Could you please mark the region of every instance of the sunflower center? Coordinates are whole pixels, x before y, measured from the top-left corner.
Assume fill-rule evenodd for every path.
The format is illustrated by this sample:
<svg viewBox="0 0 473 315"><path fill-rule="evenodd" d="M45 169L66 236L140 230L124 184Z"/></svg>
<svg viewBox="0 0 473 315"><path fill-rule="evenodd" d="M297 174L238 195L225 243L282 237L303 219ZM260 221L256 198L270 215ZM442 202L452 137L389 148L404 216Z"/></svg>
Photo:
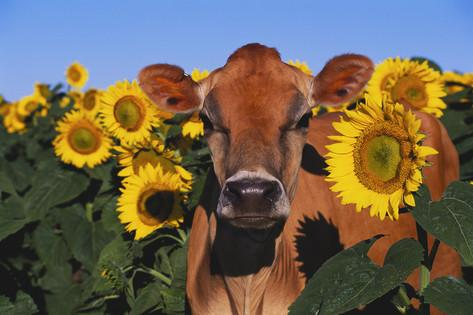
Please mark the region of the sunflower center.
<svg viewBox="0 0 473 315"><path fill-rule="evenodd" d="M383 135L375 137L366 142L367 167L369 172L383 181L388 181L396 176L398 167L401 160L400 149L400 144L396 138L390 136Z"/></svg>
<svg viewBox="0 0 473 315"><path fill-rule="evenodd" d="M94 152L99 148L100 141L95 131L89 128L85 127L78 127L70 132L68 139L70 145L73 150L82 154L89 154Z"/></svg>
<svg viewBox="0 0 473 315"><path fill-rule="evenodd" d="M170 216L172 212L174 206L175 198L175 193L172 191L159 190L155 189L151 189L142 193L139 199L138 211L138 215L140 219L144 224L149 225L158 225L164 223Z"/></svg>
<svg viewBox="0 0 473 315"><path fill-rule="evenodd" d="M134 131L138 130L142 123L144 118L143 107L138 99L132 96L126 96L117 101L115 106L114 113L116 119L120 124L123 128L129 131Z"/></svg>
<svg viewBox="0 0 473 315"><path fill-rule="evenodd" d="M391 122L384 122L367 128L360 137L355 145L354 150L355 173L362 184L369 189L380 193L389 194L394 192L403 186L410 172L412 161L411 157L412 147L407 133L402 127Z"/></svg>
<svg viewBox="0 0 473 315"><path fill-rule="evenodd" d="M68 69L68 76L72 81L76 82L80 81L81 77L81 73L76 67L72 66Z"/></svg>
<svg viewBox="0 0 473 315"><path fill-rule="evenodd" d="M421 108L427 106L428 98L425 89L425 83L420 79L414 76L406 76L399 79L394 86L392 92L393 100L413 106L415 108Z"/></svg>
<svg viewBox="0 0 473 315"><path fill-rule="evenodd" d="M88 110L90 111L94 109L96 105L96 96L97 92L94 90L90 90L86 92L84 96L83 105L84 109Z"/></svg>

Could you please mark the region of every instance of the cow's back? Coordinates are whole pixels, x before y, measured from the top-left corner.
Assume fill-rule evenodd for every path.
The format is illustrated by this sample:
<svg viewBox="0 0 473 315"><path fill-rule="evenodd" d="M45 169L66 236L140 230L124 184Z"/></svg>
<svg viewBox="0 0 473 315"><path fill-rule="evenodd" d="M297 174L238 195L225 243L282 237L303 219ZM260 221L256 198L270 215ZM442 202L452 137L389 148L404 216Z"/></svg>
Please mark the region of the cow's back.
<svg viewBox="0 0 473 315"><path fill-rule="evenodd" d="M285 237L292 240L296 257L305 276L309 276L328 258L343 247L350 247L362 240L370 238L378 234L387 235L375 244L369 254L376 263L382 264L388 248L396 241L408 237L417 238L415 222L410 214L401 214L399 221L392 221L387 218L382 222L376 217L370 217L369 210L364 210L360 213L356 213L354 205L342 206L335 193L329 190L330 184L324 180L325 175L323 169L324 165L322 157L327 153L325 146L331 143L326 136L337 134L332 125L332 121L338 121L341 114L337 113L331 113L312 120L308 137L308 144L305 149L298 181L298 187L291 214L286 226ZM417 113L418 117L422 120L422 132L427 135L424 144L435 148L440 154L429 158L433 165L424 169L424 180L431 191L433 199L439 199L442 193L450 182L458 179L459 173L459 162L458 155L443 125L435 118L427 114ZM432 278L444 275L460 276L461 272L460 258L455 251L444 244L441 244L432 272ZM417 278L415 273L409 278L409 282L417 288ZM433 244L433 239L429 239L429 246Z"/></svg>

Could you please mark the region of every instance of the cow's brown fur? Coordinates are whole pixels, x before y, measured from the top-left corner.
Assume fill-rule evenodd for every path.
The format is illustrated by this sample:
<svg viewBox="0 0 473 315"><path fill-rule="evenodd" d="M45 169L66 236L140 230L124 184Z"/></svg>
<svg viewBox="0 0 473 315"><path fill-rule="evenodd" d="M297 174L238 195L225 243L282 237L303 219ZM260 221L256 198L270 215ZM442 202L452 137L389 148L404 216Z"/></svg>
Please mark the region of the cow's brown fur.
<svg viewBox="0 0 473 315"><path fill-rule="evenodd" d="M342 206L324 179L323 156L326 152L325 146L329 141L326 136L334 133L331 123L339 118L339 114L328 114L312 120L308 134L292 128L300 116L309 110L309 106L316 103L337 104L355 95L367 81L373 69L370 60L363 56L347 55L332 59L315 79L282 62L276 50L253 44L241 48L231 56L225 66L212 72L209 78L197 85L182 74L176 66L158 65L147 67L140 73L140 82L146 93L162 108L180 111L202 110L214 124L214 130L206 136L213 155L215 177L210 176L203 199L204 203L196 209L189 242L187 288L187 294L193 314L284 314L303 288L307 279L315 270L311 265L317 266L342 246L349 246L380 233L388 235L376 243L370 254L376 262L381 262L389 246L400 238L415 237L415 223L408 214L402 215L399 222L370 218L366 211L359 214L350 206ZM256 171L263 170L281 180L291 201L291 212L281 234L268 242L253 241L241 232L218 221L215 211L215 201L225 180L241 169ZM458 178L458 156L443 126L433 116L417 113L423 123L422 128L428 136L426 144L436 148L440 154L431 158L433 166L425 170L426 181L434 198L438 199L448 183ZM442 245L433 272L434 277L443 274L460 275L460 262L458 256L450 249ZM335 240L335 247L330 247L327 235Z"/></svg>

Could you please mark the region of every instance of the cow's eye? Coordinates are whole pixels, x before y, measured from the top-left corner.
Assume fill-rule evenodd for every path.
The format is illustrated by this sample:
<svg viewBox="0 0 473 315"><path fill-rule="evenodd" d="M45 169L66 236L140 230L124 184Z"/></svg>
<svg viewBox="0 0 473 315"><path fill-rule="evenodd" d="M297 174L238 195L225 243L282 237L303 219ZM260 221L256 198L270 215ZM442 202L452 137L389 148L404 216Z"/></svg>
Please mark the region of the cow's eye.
<svg viewBox="0 0 473 315"><path fill-rule="evenodd" d="M297 129L304 129L308 128L310 119L311 117L311 112L308 112L301 117L297 123L296 128Z"/></svg>
<svg viewBox="0 0 473 315"><path fill-rule="evenodd" d="M204 130L208 130L210 131L214 130L214 126L208 117L208 116L202 113L200 113L200 118L202 121L204 125Z"/></svg>

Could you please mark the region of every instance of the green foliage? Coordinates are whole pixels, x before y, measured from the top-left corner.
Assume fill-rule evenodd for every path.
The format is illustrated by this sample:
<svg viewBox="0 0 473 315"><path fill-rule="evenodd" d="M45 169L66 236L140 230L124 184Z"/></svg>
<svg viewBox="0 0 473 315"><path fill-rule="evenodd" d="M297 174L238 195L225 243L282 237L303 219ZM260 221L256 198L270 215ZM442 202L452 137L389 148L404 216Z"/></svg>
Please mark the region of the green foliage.
<svg viewBox="0 0 473 315"><path fill-rule="evenodd" d="M392 246L385 257L384 266L380 267L373 263L367 255L370 248L380 236L359 243L353 247L345 250L327 260L309 281L302 293L296 301L290 308L290 314L340 314L360 306L365 305L382 296L401 284L413 270L419 266L423 258L423 250L420 244L412 239L403 239Z"/></svg>
<svg viewBox="0 0 473 315"><path fill-rule="evenodd" d="M0 260L0 276L2 283L0 290L0 314L184 314L185 300L186 242L189 225L187 218L179 229L161 229L141 241L134 241L132 235L126 231L118 218L117 205L120 183L116 176L118 169L115 159L92 169L88 168L78 169L60 162L53 152L52 141L56 135L55 124L73 104L61 109L58 104L64 95L60 86L51 89L49 114L45 117L34 116L23 134L7 134L4 128L0 128L0 231L0 248L3 254ZM192 141L181 154L189 164L186 168L194 174L193 189L184 207L189 215L197 204L202 191L210 158L208 150L202 141ZM171 146L181 139L179 125L186 115L179 120L169 122L174 133L160 134Z"/></svg>
<svg viewBox="0 0 473 315"><path fill-rule="evenodd" d="M10 301L6 296L0 296L0 314L7 315L25 315L36 314L38 311L37 307L32 298L27 294L21 291L19 291L16 296L15 302Z"/></svg>
<svg viewBox="0 0 473 315"><path fill-rule="evenodd" d="M424 291L424 295L426 302L435 306L447 314L452 315L471 315L473 308L473 287L469 285L464 281L450 277L443 277L434 280Z"/></svg>
<svg viewBox="0 0 473 315"><path fill-rule="evenodd" d="M465 265L473 266L473 185L462 182L454 182L448 186L441 200L436 202L430 201L430 194L427 187L423 186L416 194L416 206L410 210L417 222L428 232L443 242L456 249L462 257Z"/></svg>

